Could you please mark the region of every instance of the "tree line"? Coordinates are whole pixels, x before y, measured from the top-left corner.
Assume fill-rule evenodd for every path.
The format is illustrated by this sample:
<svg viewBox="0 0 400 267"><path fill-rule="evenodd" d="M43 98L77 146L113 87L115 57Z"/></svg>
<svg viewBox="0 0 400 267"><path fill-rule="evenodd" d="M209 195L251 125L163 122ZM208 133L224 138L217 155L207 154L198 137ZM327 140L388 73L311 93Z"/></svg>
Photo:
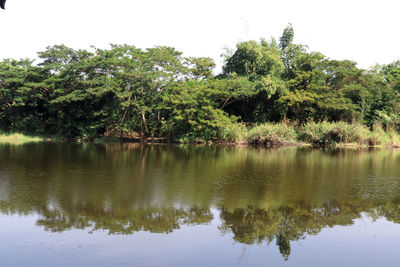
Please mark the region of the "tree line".
<svg viewBox="0 0 400 267"><path fill-rule="evenodd" d="M239 42L234 50L225 54L225 61L221 74L212 74L216 64L212 59L200 57L186 57L174 48L161 46L142 50L132 45L111 45L109 49L76 50L63 45L50 46L44 51L38 53L38 64L31 59L7 59L0 62L0 131L34 133L67 137L128 136L141 138L158 137L181 141L227 139L227 133L239 125L248 128L265 123L289 122L299 126L309 122L338 122L356 123L371 127L378 123L386 129L399 131L400 117L400 61L385 65L377 65L367 70L360 69L355 62L347 60L332 60L317 52L310 52L306 46L293 43L294 31L289 23L279 39Z"/></svg>

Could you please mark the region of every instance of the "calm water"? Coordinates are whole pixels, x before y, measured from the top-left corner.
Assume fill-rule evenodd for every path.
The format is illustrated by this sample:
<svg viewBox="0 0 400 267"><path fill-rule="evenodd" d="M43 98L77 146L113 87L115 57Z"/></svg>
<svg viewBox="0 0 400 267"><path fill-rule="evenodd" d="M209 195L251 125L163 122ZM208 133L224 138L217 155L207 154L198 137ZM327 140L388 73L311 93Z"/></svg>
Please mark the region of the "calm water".
<svg viewBox="0 0 400 267"><path fill-rule="evenodd" d="M0 144L0 266L9 266L213 266L400 266L400 150L314 150L303 148L260 149L252 148L177 146L144 146L131 144L95 145L88 144L47 143L19 145Z"/></svg>

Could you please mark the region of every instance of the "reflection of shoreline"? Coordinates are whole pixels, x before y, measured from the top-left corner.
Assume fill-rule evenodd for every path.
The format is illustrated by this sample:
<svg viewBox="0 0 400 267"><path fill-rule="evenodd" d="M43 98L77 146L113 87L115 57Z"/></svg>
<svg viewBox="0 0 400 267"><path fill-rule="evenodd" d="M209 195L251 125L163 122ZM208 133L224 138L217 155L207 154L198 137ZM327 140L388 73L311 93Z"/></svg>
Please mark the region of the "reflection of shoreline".
<svg viewBox="0 0 400 267"><path fill-rule="evenodd" d="M110 234L116 234L131 235L137 232L145 232L167 234L179 229L183 226L210 225L214 219L221 234L231 234L234 241L242 244L249 245L266 243L268 245L275 243L285 260L289 258L291 251L291 242L303 239L310 235L317 235L325 228L331 228L337 226L351 226L356 221L364 218L374 221L381 217L396 223L400 223L400 203L389 202L377 204L370 202L328 203L319 208L301 204L281 207L274 209L266 210L250 206L246 208L231 209L221 208L216 209L212 208L160 208L138 209L127 209L119 213L115 212L113 207L109 209L98 207L86 206L62 207L58 205L52 207L48 206L32 207L32 210L28 210L24 207L13 209L9 209L6 201L0 201L0 211L5 215L21 214L38 216L36 225L52 232L62 232L77 229L81 229L92 233L99 230L106 230Z"/></svg>
<svg viewBox="0 0 400 267"><path fill-rule="evenodd" d="M0 171L0 203L1 201L5 201L9 198L10 186L10 181L9 179L11 175L9 172L5 171Z"/></svg>
<svg viewBox="0 0 400 267"><path fill-rule="evenodd" d="M39 214L37 225L49 231L62 231L73 229L105 230L111 234L132 234L136 232L169 233L183 226L210 224L215 217L213 209L218 209L218 227L221 233L233 234L234 241L244 244L276 243L285 259L290 255L290 242L320 233L321 229L338 225L350 225L364 213L373 218L383 216L388 220L397 223L400 217L400 163L400 152L391 151L315 150L304 148L290 148L272 149L194 146L168 146L164 145L150 146L124 144L106 145L49 143L45 144L29 144L22 146L0 146L0 173L7 173L0 177L0 211L5 214Z"/></svg>

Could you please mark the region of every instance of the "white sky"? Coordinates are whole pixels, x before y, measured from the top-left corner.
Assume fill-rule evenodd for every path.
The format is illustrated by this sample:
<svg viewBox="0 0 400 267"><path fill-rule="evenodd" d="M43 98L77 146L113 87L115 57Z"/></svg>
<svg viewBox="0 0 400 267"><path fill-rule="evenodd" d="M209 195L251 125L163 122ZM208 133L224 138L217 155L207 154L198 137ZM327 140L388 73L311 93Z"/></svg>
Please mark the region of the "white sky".
<svg viewBox="0 0 400 267"><path fill-rule="evenodd" d="M358 62L360 67L366 68L376 63L389 63L400 58L400 22L399 18L400 0L377 0L373 1L337 0L333 1L319 0L238 0L204 0L200 1L180 0L13 0L6 0L6 10L0 10L0 58L36 58L36 52L44 50L47 45L62 44L75 48L89 49L90 44L103 49L111 43L120 44L127 43L143 48L164 45L172 46L183 52L185 56L205 56L213 58L220 68L222 63L221 55L224 47L234 47L238 41L274 37L278 40L286 25L291 22L294 27L296 43L307 44L312 51L318 51L332 59L348 59Z"/></svg>

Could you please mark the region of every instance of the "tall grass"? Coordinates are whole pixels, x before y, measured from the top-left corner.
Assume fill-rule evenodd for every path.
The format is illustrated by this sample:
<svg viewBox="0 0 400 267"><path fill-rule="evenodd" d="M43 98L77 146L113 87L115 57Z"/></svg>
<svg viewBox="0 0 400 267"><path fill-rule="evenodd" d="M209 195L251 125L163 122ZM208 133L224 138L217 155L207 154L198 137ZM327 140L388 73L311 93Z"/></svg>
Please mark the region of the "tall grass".
<svg viewBox="0 0 400 267"><path fill-rule="evenodd" d="M370 133L369 129L365 126L358 124L350 124L343 122L322 122L320 123L310 122L302 126L299 130L299 138L303 141L308 143L324 145L329 144L346 143L369 144Z"/></svg>
<svg viewBox="0 0 400 267"><path fill-rule="evenodd" d="M247 134L247 142L254 144L265 144L278 145L296 143L297 141L297 133L295 129L291 126L285 123L271 124L273 123L263 123L265 124L258 125L249 130Z"/></svg>
<svg viewBox="0 0 400 267"><path fill-rule="evenodd" d="M400 144L400 134L392 130L386 131L385 132L380 124L374 124L373 129L370 134L369 145L375 145L390 146L388 145L395 146L399 146Z"/></svg>
<svg viewBox="0 0 400 267"><path fill-rule="evenodd" d="M309 122L299 129L299 139L307 143L323 145L332 144L353 144L375 146L386 146L399 144L398 143L400 139L399 134L393 131L387 132L383 130L382 126L378 124L374 125L373 130L371 130L366 126L357 123L351 124L343 122L320 122L322 123Z"/></svg>
<svg viewBox="0 0 400 267"><path fill-rule="evenodd" d="M266 123L258 125L251 127L246 127L246 125L242 123L235 123L221 129L221 139L226 142L233 143L245 144L249 143L254 144L264 144L279 145L291 143L295 143L297 139L297 134L294 128L284 123L275 124L271 123Z"/></svg>
<svg viewBox="0 0 400 267"><path fill-rule="evenodd" d="M233 143L245 143L267 145L286 145L302 143L316 145L332 145L349 144L365 146L400 146L400 134L394 131L384 131L381 125L375 125L371 131L367 126L357 123L351 124L343 122L322 122L318 123L310 122L302 126L293 126L287 123L267 123L261 124L251 127L247 127L243 124L238 123L227 126L221 130L221 139L226 142Z"/></svg>
<svg viewBox="0 0 400 267"><path fill-rule="evenodd" d="M221 130L221 139L230 143L236 143L240 144L247 143L247 138L248 130L245 124L241 123L233 123L233 124L226 126L222 129Z"/></svg>

